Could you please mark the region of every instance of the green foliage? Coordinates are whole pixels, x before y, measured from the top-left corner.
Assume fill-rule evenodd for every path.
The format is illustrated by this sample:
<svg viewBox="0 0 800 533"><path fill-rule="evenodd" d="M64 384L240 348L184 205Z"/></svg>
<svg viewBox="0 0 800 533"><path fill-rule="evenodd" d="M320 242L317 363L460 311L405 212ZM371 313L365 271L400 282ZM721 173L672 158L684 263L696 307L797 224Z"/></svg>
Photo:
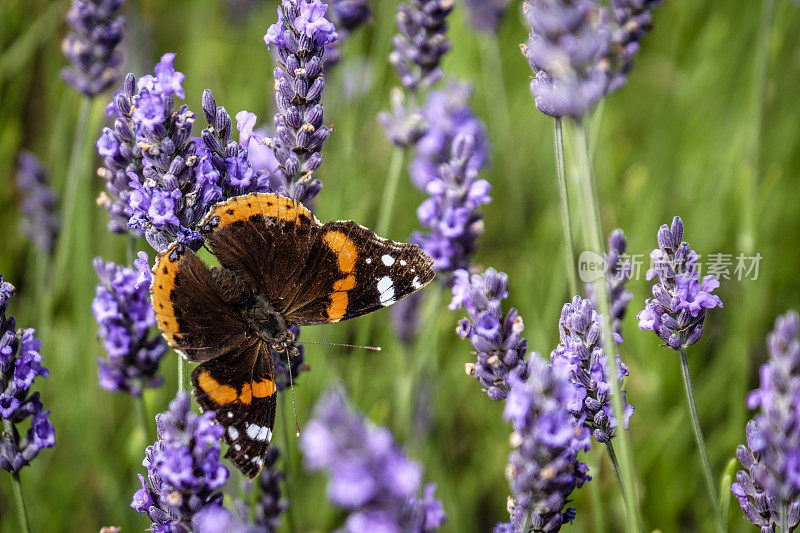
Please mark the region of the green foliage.
<svg viewBox="0 0 800 533"><path fill-rule="evenodd" d="M598 184L606 232L620 226L627 234L630 253L647 254L655 245L657 227L679 213L686 224L686 238L700 254L758 252L763 256L757 281L722 280L720 292L726 308L709 313L703 340L688 353L713 470L718 480L744 437L746 392L755 386L757 365L765 359L764 338L776 315L800 304L800 216L800 126L797 95L800 72L800 13L793 2L779 0L769 48L762 139L756 139L753 69L761 2L683 2L674 0L656 10L656 30L646 38L628 86L609 98L593 118ZM85 234L75 235L66 280L57 280L55 294L44 289L36 265L40 260L20 230L19 195L13 184L17 151L26 146L43 158L60 193L65 190L67 168L80 98L58 78L67 1L13 0L0 3L0 177L1 273L19 289L10 309L22 326L37 328L51 377L38 384L56 429L57 444L21 473L33 531L97 531L101 525L121 525L124 531L142 531L147 521L129 507L146 442L130 398L99 389L95 358L103 355L89 306L94 293L93 256L126 263L127 239L105 231L107 215L100 207L75 211ZM391 332L389 310L346 324L303 329L303 340L352 343L371 319L372 343L383 347L381 354L314 345L306 348L311 371L299 378L295 393L301 430L315 399L333 382L343 382L357 405L377 423L391 427L435 483L449 517L446 532L486 531L507 517L505 468L510 428L501 418L502 404L489 401L476 381L464 375L464 364L472 359L469 346L452 332L460 315L446 309L446 294L430 329L435 332L414 351L398 342ZM516 9L508 15L495 44L474 32L460 6L451 18L453 49L444 62L446 73L475 82L473 104L492 140L492 165L484 175L492 183L494 202L485 209L486 229L476 260L510 274L510 304L521 310L531 348L546 355L556 345L558 312L567 299L552 143L552 121L535 110L528 88L530 69L516 46L526 39L527 28ZM176 68L186 73L187 104L199 112L201 91L207 87L232 114L243 108L258 114L262 125L272 123L272 60L260 37L275 17L274 1L261 1L243 21L230 18L225 1L142 0L128 2L127 67L138 75L148 72L163 52L177 51ZM645 527L665 531L705 531L713 528L685 406L677 353L659 347L653 334L639 332L635 317L650 289L642 274L629 285L635 296L623 325L623 358L630 369L629 400L636 408L631 433ZM326 120L337 128L325 146L317 213L321 220L350 218L374 227L392 148L374 117L386 107L396 76L387 62L395 2L379 0L372 24L355 32L343 48L343 62L330 73L325 94ZM289 411L276 430L289 430L293 513L299 531L327 531L341 524L341 515L326 503L324 478L304 473ZM588 456L594 481L577 495L574 531L620 530L623 504L607 460L599 448ZM399 185L389 237L404 240L418 224L414 210L423 198L404 175ZM177 380L174 353L163 364L167 385L144 396L151 415L166 408ZM412 427L401 399L409 386L426 390L426 425ZM0 531L16 531L10 481L0 474ZM82 177L93 184L76 205L88 205L102 188L92 169L100 163L92 151ZM752 209L756 230L752 247L741 239L745 209ZM735 500L729 514L731 531L749 531ZM423 385L408 383L415 353L421 358ZM99 132L103 117L96 111L90 119L88 149ZM498 105L497 90L506 90L510 123ZM754 145L760 149L760 166L752 168ZM240 491L236 475L229 485L232 495Z"/></svg>

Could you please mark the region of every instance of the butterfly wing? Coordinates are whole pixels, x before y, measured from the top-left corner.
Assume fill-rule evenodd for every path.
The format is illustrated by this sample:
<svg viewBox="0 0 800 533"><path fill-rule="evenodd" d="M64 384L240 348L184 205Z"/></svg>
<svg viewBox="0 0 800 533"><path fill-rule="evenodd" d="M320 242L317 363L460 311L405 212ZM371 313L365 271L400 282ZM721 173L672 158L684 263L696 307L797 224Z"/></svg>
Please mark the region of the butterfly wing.
<svg viewBox="0 0 800 533"><path fill-rule="evenodd" d="M239 313L222 298L212 277L211 271L191 250L176 241L158 255L153 270L151 296L158 326L171 347L193 362L206 361L233 350L247 341L246 326Z"/></svg>
<svg viewBox="0 0 800 533"><path fill-rule="evenodd" d="M433 261L417 245L400 243L378 237L374 232L352 221L334 221L321 227L312 246L313 255L319 259L312 263L294 280L294 284L287 288L289 305L285 312L286 320L291 323L305 325L335 322L357 317L388 306L422 288L434 279Z"/></svg>
<svg viewBox="0 0 800 533"><path fill-rule="evenodd" d="M195 396L203 411L214 411L217 422L225 427L225 439L229 446L226 456L248 477L255 477L261 469L272 437L276 407L276 386L274 380L274 364L271 355L263 342L258 339L253 339L224 356L199 364L192 373Z"/></svg>
<svg viewBox="0 0 800 533"><path fill-rule="evenodd" d="M201 233L222 265L249 280L268 298L289 323L303 325L330 323L359 316L389 305L421 288L434 278L433 262L419 247L383 239L353 221L338 221L323 225L304 207L296 201L273 194L254 193L232 199L216 205L200 224Z"/></svg>

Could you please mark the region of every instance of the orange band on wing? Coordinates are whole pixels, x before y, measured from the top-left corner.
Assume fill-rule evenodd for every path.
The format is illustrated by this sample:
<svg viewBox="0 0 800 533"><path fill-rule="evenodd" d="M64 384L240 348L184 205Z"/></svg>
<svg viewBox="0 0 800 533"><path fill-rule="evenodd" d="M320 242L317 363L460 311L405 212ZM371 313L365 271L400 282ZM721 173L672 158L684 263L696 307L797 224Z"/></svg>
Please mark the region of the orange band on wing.
<svg viewBox="0 0 800 533"><path fill-rule="evenodd" d="M328 231L323 237L324 242L336 255L340 272L344 274L349 274L355 267L356 261L358 257L358 251L354 241L341 232L337 231Z"/></svg>
<svg viewBox="0 0 800 533"><path fill-rule="evenodd" d="M158 255L153 271L153 277L151 289L151 297L154 311L156 315L157 323L165 338L172 347L176 347L175 336L179 329L170 295L175 286L175 280L178 270L179 255L173 261L170 257L176 252L177 244L173 244L166 250Z"/></svg>
<svg viewBox="0 0 800 533"><path fill-rule="evenodd" d="M217 216L216 228L222 228L235 222L249 219L252 215L261 215L299 224L304 216L313 222L315 219L312 213L300 203L294 200L271 193L253 193L248 195L233 198L225 202L215 205L199 224L200 228Z"/></svg>
<svg viewBox="0 0 800 533"><path fill-rule="evenodd" d="M207 371L202 371L198 377L198 386L212 401L219 405L226 405L235 401L239 395L234 387L227 385L223 385L216 381Z"/></svg>
<svg viewBox="0 0 800 533"><path fill-rule="evenodd" d="M256 398L265 398L271 396L275 393L276 389L276 385L272 380L268 379L264 379L264 380L252 383L252 395Z"/></svg>

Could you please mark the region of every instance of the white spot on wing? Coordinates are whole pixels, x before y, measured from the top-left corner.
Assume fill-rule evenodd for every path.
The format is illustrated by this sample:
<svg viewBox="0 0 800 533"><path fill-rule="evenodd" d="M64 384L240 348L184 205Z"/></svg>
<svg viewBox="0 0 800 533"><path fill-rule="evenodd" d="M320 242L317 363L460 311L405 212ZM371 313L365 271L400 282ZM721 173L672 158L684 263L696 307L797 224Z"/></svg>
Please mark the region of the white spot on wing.
<svg viewBox="0 0 800 533"><path fill-rule="evenodd" d="M237 443L238 444L234 444L234 449L237 451L241 451L241 445Z"/></svg>
<svg viewBox="0 0 800 533"><path fill-rule="evenodd" d="M365 263L367 264L371 264L372 263L372 259L368 257L368 258L365 259Z"/></svg>
<svg viewBox="0 0 800 533"><path fill-rule="evenodd" d="M265 426L262 426L256 438L256 440L263 441L271 440L271 432L269 428Z"/></svg>
<svg viewBox="0 0 800 533"><path fill-rule="evenodd" d="M383 264L389 267L393 265L395 261L394 257L388 254L384 254L381 258Z"/></svg>
<svg viewBox="0 0 800 533"><path fill-rule="evenodd" d="M227 414L228 419L229 418L233 418L234 417L233 413L229 411Z"/></svg>
<svg viewBox="0 0 800 533"><path fill-rule="evenodd" d="M403 266L405 266L407 264L406 261L401 259L400 261L400 265Z"/></svg>
<svg viewBox="0 0 800 533"><path fill-rule="evenodd" d="M412 281L412 288L416 290L417 289L421 288L422 285L421 284L418 277L416 276L415 276Z"/></svg>
<svg viewBox="0 0 800 533"><path fill-rule="evenodd" d="M380 294L380 302L382 306L386 306L391 305L394 301L395 292L392 280L389 276L384 276L378 281L377 286L378 291Z"/></svg>
<svg viewBox="0 0 800 533"><path fill-rule="evenodd" d="M233 441L237 440L239 436L239 432L238 431L235 427L229 425L228 430L228 434L231 440Z"/></svg>
<svg viewBox="0 0 800 533"><path fill-rule="evenodd" d="M259 425L255 424L249 424L247 428L246 429L247 436L254 440L256 440L258 436L261 429L262 429Z"/></svg>

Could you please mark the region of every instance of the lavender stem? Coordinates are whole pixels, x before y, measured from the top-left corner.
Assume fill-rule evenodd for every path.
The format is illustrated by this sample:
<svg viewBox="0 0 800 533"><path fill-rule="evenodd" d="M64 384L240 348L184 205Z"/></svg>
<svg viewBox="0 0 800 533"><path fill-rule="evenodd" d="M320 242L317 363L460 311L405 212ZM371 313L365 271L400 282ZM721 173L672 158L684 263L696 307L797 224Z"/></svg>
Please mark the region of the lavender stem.
<svg viewBox="0 0 800 533"><path fill-rule="evenodd" d="M578 286L575 269L576 266L570 209L565 166L562 121L561 117L554 117L554 141L557 176L558 191L561 214L561 219L565 250L565 260L567 264L567 276L570 296L578 294Z"/></svg>
<svg viewBox="0 0 800 533"><path fill-rule="evenodd" d="M292 502L296 501L292 498L292 484L295 479L292 458L289 434L290 428L286 413L288 400L286 394L281 394L280 403L281 430L285 455L284 481L286 497L289 504L286 509L286 515L290 533L296 533L296 526Z"/></svg>
<svg viewBox="0 0 800 533"><path fill-rule="evenodd" d="M585 120L575 120L575 133L576 149L579 166L580 194L584 234L591 250L600 255L604 254L602 225L598 207L598 199L592 167L589 142ZM628 531L637 531L642 522L637 498L634 491L634 467L628 433L624 429L617 433L620 445L621 471L624 482L621 488L626 504L626 518ZM609 375L617 377L616 351L611 333L609 296L604 276L595 280L595 290L597 310L601 316L604 332L603 338L604 350L608 355ZM611 378L613 411L617 420L625 420L618 380Z"/></svg>
<svg viewBox="0 0 800 533"><path fill-rule="evenodd" d="M753 124L748 153L750 171L748 177L749 192L742 202L742 233L740 237L740 246L744 252L752 252L755 241L755 205L758 194L758 181L760 172L761 156L761 147L764 117L766 85L769 59L769 43L771 39L775 6L775 0L764 0L762 4L762 10L757 41L753 73L752 104Z"/></svg>
<svg viewBox="0 0 800 533"><path fill-rule="evenodd" d="M77 195L81 185L86 184L91 187L89 177L82 175L86 150L88 125L93 99L82 96L78 115L78 120L75 131L66 176L66 189L63 201L63 225L55 253L55 267L52 278L52 284L60 283L59 280L74 279L70 276L65 275L66 264L71 251L73 251L73 236Z"/></svg>
<svg viewBox="0 0 800 533"><path fill-rule="evenodd" d="M387 235L391 221L394 206L396 202L395 198L406 150L400 147L395 147L393 151L388 174L379 210L378 219L376 225L376 233L380 236L385 237Z"/></svg>
<svg viewBox="0 0 800 533"><path fill-rule="evenodd" d="M189 390L188 383L189 368L188 367L188 360L179 354L176 354L178 361L178 391L185 390Z"/></svg>
<svg viewBox="0 0 800 533"><path fill-rule="evenodd" d="M12 485L20 527L23 533L29 533L31 531L22 490L20 478L18 471L11 474ZM13 431L12 421L4 419L3 421L5 430L9 432Z"/></svg>
<svg viewBox="0 0 800 533"><path fill-rule="evenodd" d="M137 417L139 418L139 422L142 428L146 446L154 440L150 430L150 419L147 413L147 409L143 393L137 398L132 398L135 402L135 408L137 412Z"/></svg>
<svg viewBox="0 0 800 533"><path fill-rule="evenodd" d="M779 514L780 512L780 531L783 533L790 533L790 529L788 523L788 513L789 515L788 507L788 503L782 502L780 505Z"/></svg>
<svg viewBox="0 0 800 533"><path fill-rule="evenodd" d="M700 456L704 479L713 510L717 520L719 529L723 532L726 530L721 517L714 487L715 486L706 446L700 425L689 368L686 347L681 347L679 351L681 356L681 367L685 391L689 408L693 431ZM686 340L682 339L682 346ZM683 338L686 333L682 333Z"/></svg>

